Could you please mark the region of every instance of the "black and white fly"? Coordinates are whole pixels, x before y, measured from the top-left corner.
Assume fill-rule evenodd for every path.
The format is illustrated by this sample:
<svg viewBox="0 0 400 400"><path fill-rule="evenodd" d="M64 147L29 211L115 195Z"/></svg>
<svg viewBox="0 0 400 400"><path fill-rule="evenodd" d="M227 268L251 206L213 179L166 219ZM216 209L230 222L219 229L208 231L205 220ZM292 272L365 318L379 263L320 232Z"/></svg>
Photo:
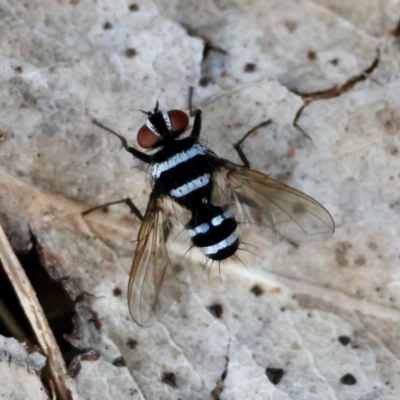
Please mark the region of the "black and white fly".
<svg viewBox="0 0 400 400"><path fill-rule="evenodd" d="M240 148L240 143L234 147L245 165L238 165L219 157L199 141L201 128L201 110L195 110L192 131L187 137L180 138L189 128L189 116L181 110L161 111L157 102L153 112L145 112L148 121L138 131L137 140L140 147L157 151L152 154L145 153L129 146L125 138L96 121L92 122L120 138L124 148L135 157L152 166L152 189L144 217L129 198L90 209L83 214L109 205L123 202L130 206L132 212L142 220L137 246L130 274L128 293L129 308L134 321L141 326L149 326L162 316L179 296L182 281L168 254L168 243L171 238L172 219L164 201L168 198L190 212L190 220L185 225L194 246L199 247L208 258L219 261L224 260L235 254L239 247L238 222L255 224L262 228L268 227L281 236L292 242L325 240L334 233L334 222L328 211L317 201L301 192L252 169ZM264 126L267 122L256 127Z"/></svg>

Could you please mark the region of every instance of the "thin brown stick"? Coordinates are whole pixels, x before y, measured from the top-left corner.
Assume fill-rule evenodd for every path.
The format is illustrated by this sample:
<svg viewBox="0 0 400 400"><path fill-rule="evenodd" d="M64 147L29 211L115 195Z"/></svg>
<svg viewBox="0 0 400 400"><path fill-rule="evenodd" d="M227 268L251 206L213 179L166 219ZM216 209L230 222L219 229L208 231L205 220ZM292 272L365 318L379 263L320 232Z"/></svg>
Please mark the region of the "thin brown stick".
<svg viewBox="0 0 400 400"><path fill-rule="evenodd" d="M35 292L25 272L15 254L0 224L0 258L4 269L11 283L28 319L44 354L47 358L50 372L59 398L64 400L68 400L72 399L71 389L73 388L73 381L68 377L64 361L52 331L45 316L44 312L38 300Z"/></svg>

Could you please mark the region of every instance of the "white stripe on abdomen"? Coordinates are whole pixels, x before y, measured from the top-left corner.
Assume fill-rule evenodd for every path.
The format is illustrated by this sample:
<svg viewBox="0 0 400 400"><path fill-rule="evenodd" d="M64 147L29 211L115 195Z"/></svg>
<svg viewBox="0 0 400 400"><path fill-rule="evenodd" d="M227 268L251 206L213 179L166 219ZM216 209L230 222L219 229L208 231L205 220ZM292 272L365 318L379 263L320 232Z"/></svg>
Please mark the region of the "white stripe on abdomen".
<svg viewBox="0 0 400 400"><path fill-rule="evenodd" d="M203 223L199 225L194 228L188 230L190 237L192 238L200 234L203 234L207 232L210 228L210 224L213 226L217 226L221 224L224 220L230 217L231 216L227 213L223 213L211 219L211 221Z"/></svg>
<svg viewBox="0 0 400 400"><path fill-rule="evenodd" d="M189 234L191 238L192 238L200 234L203 234L209 231L210 227L209 223L207 222L199 225L192 229L188 229Z"/></svg>
<svg viewBox="0 0 400 400"><path fill-rule="evenodd" d="M200 247L200 248L206 255L215 254L220 250L224 249L232 244L237 240L237 236L235 232L231 234L225 239L216 244L209 246L204 247Z"/></svg>

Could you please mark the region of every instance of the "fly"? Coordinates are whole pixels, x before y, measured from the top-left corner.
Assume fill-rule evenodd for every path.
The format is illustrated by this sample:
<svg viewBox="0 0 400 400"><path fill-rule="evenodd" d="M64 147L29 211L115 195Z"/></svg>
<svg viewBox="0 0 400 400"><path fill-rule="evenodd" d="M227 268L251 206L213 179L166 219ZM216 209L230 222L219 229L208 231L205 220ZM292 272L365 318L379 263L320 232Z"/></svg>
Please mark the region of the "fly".
<svg viewBox="0 0 400 400"><path fill-rule="evenodd" d="M119 138L124 149L140 160L152 166L152 189L144 217L129 198L92 208L85 213L116 203L126 203L142 222L129 279L128 292L129 309L134 321L140 326L149 326L162 316L179 296L182 281L168 254L168 244L171 239L172 220L166 204L168 198L189 212L190 219L185 226L191 238L192 244L197 247L210 259L221 261L233 256L239 248L238 221L255 224L262 228L268 228L292 242L325 240L334 233L334 222L328 211L318 202L304 193L272 179L263 173L252 170L240 146L245 138L256 129L269 123L268 121L258 125L234 146L244 165L239 165L219 157L200 142L201 122L201 110L195 110L193 125L189 136L180 138L189 128L189 116L181 110L160 111L158 100L153 111L145 112L148 121L138 130L137 141L142 149L156 151L151 154L130 147L124 137L96 121L94 123Z"/></svg>

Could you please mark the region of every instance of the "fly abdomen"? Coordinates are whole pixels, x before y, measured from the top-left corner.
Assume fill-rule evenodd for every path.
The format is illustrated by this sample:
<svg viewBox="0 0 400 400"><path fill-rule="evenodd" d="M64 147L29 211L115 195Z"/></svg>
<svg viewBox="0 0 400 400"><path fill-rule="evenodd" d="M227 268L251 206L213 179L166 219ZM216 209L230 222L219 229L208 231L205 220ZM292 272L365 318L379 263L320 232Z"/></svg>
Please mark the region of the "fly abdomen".
<svg viewBox="0 0 400 400"><path fill-rule="evenodd" d="M236 234L237 222L219 207L215 207L216 211L219 211L217 215L204 221L202 218L197 218L196 222L191 221L188 230L194 245L200 248L210 259L221 261L233 255L237 250L239 245L239 241Z"/></svg>

